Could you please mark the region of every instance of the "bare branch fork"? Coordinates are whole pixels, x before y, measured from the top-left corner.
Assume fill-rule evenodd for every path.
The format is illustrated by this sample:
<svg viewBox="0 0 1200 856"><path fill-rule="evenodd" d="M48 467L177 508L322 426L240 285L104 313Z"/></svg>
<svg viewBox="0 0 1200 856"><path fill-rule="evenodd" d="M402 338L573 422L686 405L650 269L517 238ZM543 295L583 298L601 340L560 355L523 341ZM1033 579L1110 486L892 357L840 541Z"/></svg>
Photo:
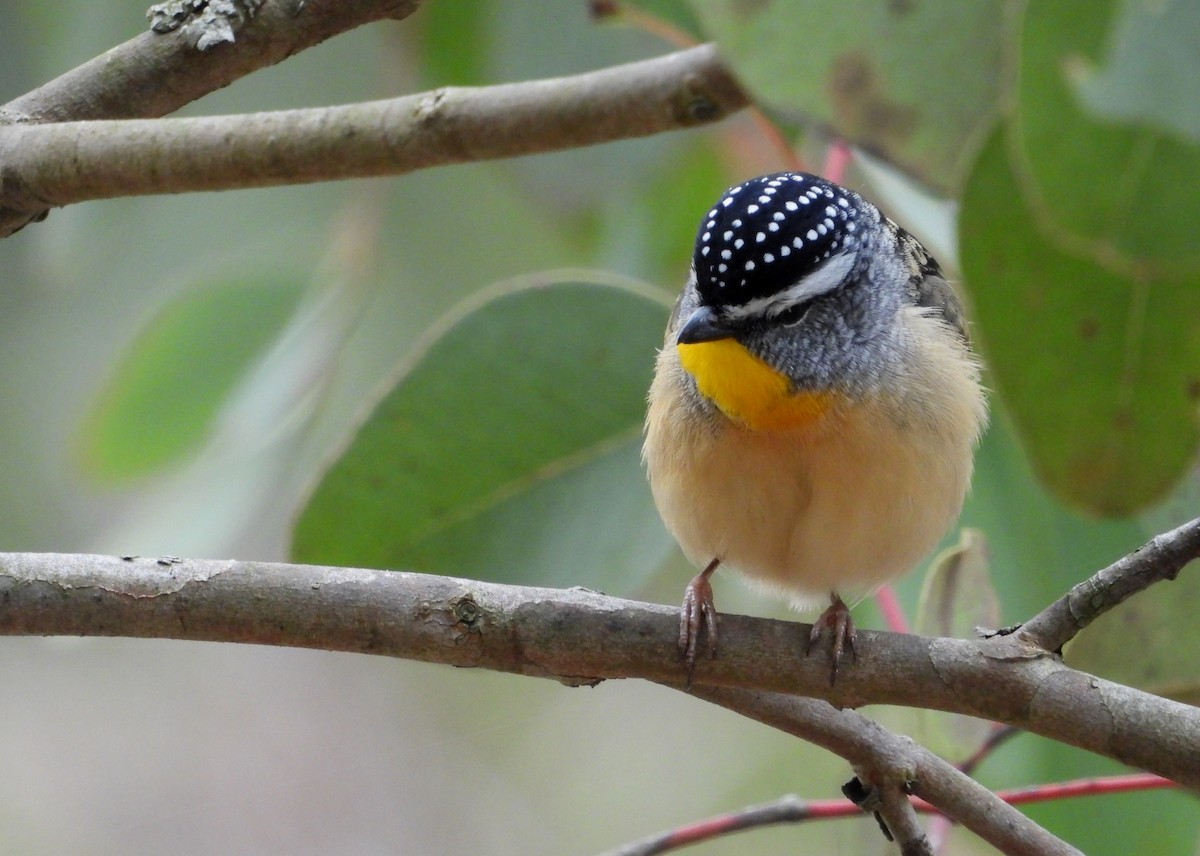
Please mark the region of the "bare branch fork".
<svg viewBox="0 0 1200 856"><path fill-rule="evenodd" d="M1200 528L1194 521L1157 536L1138 550L1114 563L1073 588L1023 625L1018 633L1029 643L1050 651L1058 651L1081 630L1101 615L1156 582L1174 580L1185 565L1200 554Z"/></svg>

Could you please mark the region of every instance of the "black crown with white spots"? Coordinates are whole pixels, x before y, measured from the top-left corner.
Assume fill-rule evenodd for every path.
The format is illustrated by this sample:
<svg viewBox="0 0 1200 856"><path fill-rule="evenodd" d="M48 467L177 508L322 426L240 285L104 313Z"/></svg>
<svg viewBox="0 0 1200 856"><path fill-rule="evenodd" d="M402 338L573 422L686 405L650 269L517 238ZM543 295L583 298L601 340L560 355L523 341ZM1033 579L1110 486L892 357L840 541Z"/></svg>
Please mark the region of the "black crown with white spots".
<svg viewBox="0 0 1200 856"><path fill-rule="evenodd" d="M855 194L826 180L807 173L789 172L761 176L730 188L703 219L697 238L694 257L698 291L705 304L735 306L766 298L811 273L834 256L853 251L858 243L863 201Z"/></svg>

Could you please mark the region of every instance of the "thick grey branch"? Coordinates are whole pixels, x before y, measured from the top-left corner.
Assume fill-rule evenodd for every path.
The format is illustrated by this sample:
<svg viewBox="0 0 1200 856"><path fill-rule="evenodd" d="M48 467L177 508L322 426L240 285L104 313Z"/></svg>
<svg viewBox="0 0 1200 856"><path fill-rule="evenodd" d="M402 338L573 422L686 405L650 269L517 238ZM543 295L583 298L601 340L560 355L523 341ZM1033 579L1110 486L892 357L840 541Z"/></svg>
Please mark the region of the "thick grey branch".
<svg viewBox="0 0 1200 856"><path fill-rule="evenodd" d="M716 121L747 105L746 97L710 45L573 77L476 88L453 88L387 100L334 107L200 118L0 126L0 236L13 232L40 210L86 200L134 195L207 191L399 174L440 165L519 156L648 135Z"/></svg>
<svg viewBox="0 0 1200 856"><path fill-rule="evenodd" d="M676 684L683 675L676 647L678 609L618 599L588 591L527 588L418 574L247 562L190 561L162 566L153 560L53 554L0 554L0 635L107 635L246 642L377 654L553 678L569 683L635 677ZM807 625L724 615L720 657L697 663L696 685L804 694L848 708L868 703L889 703L982 716L1102 754L1200 790L1200 710L1071 670L1054 657L1008 636L984 640L957 640L860 631L857 662L830 689L825 659L802 656Z"/></svg>
<svg viewBox="0 0 1200 856"><path fill-rule="evenodd" d="M1158 535L1138 550L1120 559L1073 588L1024 624L1016 634L1031 644L1050 651L1058 651L1080 631L1098 617L1154 583L1174 579L1186 564L1200 556L1200 517L1171 531Z"/></svg>

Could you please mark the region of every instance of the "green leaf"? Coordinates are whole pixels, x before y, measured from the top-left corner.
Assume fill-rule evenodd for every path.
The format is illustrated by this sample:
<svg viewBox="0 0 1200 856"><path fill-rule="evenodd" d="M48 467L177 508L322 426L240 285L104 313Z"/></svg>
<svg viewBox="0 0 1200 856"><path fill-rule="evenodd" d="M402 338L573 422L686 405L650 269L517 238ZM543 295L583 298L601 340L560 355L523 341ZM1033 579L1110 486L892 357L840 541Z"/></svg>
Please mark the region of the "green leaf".
<svg viewBox="0 0 1200 856"><path fill-rule="evenodd" d="M987 540L981 531L965 527L960 533L958 544L944 550L935 557L923 582L914 629L918 634L958 638L974 638L979 628L996 629L1001 623L999 601L991 581Z"/></svg>
<svg viewBox="0 0 1200 856"><path fill-rule="evenodd" d="M463 303L435 325L343 453L321 479L295 526L292 553L299 561L415 569L513 582L629 588L660 564L673 545L656 517L639 461L640 431L655 349L660 346L667 313L664 299L647 289L611 276L556 274L499 285Z"/></svg>
<svg viewBox="0 0 1200 856"><path fill-rule="evenodd" d="M232 389L283 327L296 308L304 291L302 280L246 279L199 285L168 304L140 332L90 406L79 428L78 446L83 469L98 480L119 481L144 476L195 451L208 436L218 412Z"/></svg>
<svg viewBox="0 0 1200 856"><path fill-rule="evenodd" d="M703 139L682 150L663 167L647 186L636 211L626 216L636 215L645 234L652 236L647 249L647 265L664 276L676 278L681 286L687 275L695 245L702 212L707 211L731 182L723 163L709 140Z"/></svg>
<svg viewBox="0 0 1200 856"><path fill-rule="evenodd" d="M693 0L693 6L711 38L759 103L812 126L829 128L832 132L897 164L930 186L946 192L958 186L970 163L974 143L998 107L1006 3L999 0L900 2L885 3L874 0L811 0L801 3L784 0Z"/></svg>
<svg viewBox="0 0 1200 856"><path fill-rule="evenodd" d="M1064 232L1062 238L1083 244L1094 256L1113 256L1126 263L1194 275L1200 262L1200 244L1194 239L1195 223L1200 222L1200 147L1158 127L1115 123L1108 117L1094 115L1080 104L1075 87L1100 61L1102 51L1111 40L1119 7L1116 0L1062 0L1027 5L1022 33L1015 139L1019 156L1013 165L1025 184L1025 195L1045 228ZM1156 78L1150 110L1161 112L1180 100L1195 101L1196 82L1181 92L1169 90ZM1195 34L1179 34L1193 46ZM1090 87L1092 102L1098 97L1096 87Z"/></svg>
<svg viewBox="0 0 1200 856"><path fill-rule="evenodd" d="M960 222L962 257L988 362L1040 478L1063 499L1104 516L1129 514L1165 495L1195 456L1198 438L1195 410L1200 393L1200 290L1197 276L1124 268L1047 228L1027 197L1010 162L1005 133L997 132L986 142L964 194Z"/></svg>
<svg viewBox="0 0 1200 856"><path fill-rule="evenodd" d="M488 82L487 65L489 54L490 30L494 23L491 19L495 7L486 0L454 0L454 2L428 4L412 22L423 31L421 71L428 85L482 85Z"/></svg>

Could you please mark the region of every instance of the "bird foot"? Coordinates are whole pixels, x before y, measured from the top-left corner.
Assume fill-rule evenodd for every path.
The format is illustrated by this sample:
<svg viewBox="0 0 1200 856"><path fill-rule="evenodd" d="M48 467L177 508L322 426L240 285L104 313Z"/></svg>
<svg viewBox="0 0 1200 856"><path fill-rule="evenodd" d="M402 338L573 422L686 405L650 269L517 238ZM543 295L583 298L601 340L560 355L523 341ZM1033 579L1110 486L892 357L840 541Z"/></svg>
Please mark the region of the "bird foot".
<svg viewBox="0 0 1200 856"><path fill-rule="evenodd" d="M686 666L686 684L689 689L692 685L700 635L707 632L707 653L710 658L715 658L717 647L717 615L714 603L710 577L719 564L720 559L713 559L703 571L692 579L685 589L681 612L678 644Z"/></svg>
<svg viewBox="0 0 1200 856"><path fill-rule="evenodd" d="M837 594L833 593L831 597L831 604L812 625L807 646L806 655L811 653L818 640L829 630L831 638L831 663L830 686L835 684L841 660L844 652L849 652L852 658L856 658L855 644L857 639L857 632L848 608Z"/></svg>

